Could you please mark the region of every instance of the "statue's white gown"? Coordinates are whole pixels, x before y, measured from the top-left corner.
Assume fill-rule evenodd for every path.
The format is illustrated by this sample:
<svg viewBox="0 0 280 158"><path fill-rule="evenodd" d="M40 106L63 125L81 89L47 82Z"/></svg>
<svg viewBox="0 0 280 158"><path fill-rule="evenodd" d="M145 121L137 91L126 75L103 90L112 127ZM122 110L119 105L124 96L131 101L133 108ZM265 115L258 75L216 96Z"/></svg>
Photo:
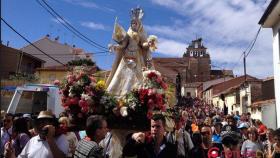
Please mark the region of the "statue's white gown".
<svg viewBox="0 0 280 158"><path fill-rule="evenodd" d="M121 60L113 77L107 89L107 91L119 97L122 97L133 89L138 87L142 84L143 76L142 72L143 62L144 64L143 59L142 51L140 50L139 43L141 43L140 38L136 39L133 39L128 33L129 37L128 45L127 47L124 51ZM118 53L123 53L121 52L115 52Z"/></svg>

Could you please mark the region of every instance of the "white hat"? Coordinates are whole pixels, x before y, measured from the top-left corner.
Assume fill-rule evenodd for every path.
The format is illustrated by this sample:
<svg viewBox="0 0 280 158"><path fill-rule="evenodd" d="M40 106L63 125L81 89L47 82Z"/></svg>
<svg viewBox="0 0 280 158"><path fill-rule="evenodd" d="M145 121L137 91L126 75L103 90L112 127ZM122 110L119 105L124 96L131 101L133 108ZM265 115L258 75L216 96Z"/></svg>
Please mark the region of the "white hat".
<svg viewBox="0 0 280 158"><path fill-rule="evenodd" d="M26 118L31 119L31 115L29 114L25 114L24 113L23 118Z"/></svg>
<svg viewBox="0 0 280 158"><path fill-rule="evenodd" d="M38 116L37 119L49 118L53 119L54 117L53 113L50 111L41 111Z"/></svg>
<svg viewBox="0 0 280 158"><path fill-rule="evenodd" d="M246 123L245 122L241 123L238 127L240 129L245 128L249 128L249 125Z"/></svg>

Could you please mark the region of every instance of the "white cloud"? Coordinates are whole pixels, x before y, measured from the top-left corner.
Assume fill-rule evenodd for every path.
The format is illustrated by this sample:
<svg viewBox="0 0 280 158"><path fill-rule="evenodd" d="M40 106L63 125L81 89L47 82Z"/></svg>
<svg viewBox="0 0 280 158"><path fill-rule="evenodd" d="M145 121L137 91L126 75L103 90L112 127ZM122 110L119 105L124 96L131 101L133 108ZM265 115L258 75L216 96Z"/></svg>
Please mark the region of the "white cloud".
<svg viewBox="0 0 280 158"><path fill-rule="evenodd" d="M94 30L106 30L107 27L102 24L93 22L88 22L90 21L86 22L81 22L81 25L85 27L87 27Z"/></svg>
<svg viewBox="0 0 280 158"><path fill-rule="evenodd" d="M64 1L72 4L81 6L85 8L96 9L98 9L109 12L115 12L115 10L114 9L101 6L98 5L94 2L86 0L64 0Z"/></svg>
<svg viewBox="0 0 280 158"><path fill-rule="evenodd" d="M187 46L183 43L182 43L172 40L161 38L159 38L158 41L159 41L158 46L158 48L156 52L167 55L178 57L182 56L185 51L186 47Z"/></svg>
<svg viewBox="0 0 280 158"><path fill-rule="evenodd" d="M238 60L241 54L248 46L253 39L259 27L258 22L262 15L268 3L264 4L264 1L248 0L175 0L150 0L155 4L165 7L179 14L182 18L173 20L176 21L171 25L161 26L157 25L151 26L146 26L146 30L151 34L155 34L159 37L159 41L164 40L159 46L160 52L164 53L165 49L168 50L176 56L180 55L183 53L180 49L187 46L187 43L182 43L182 41L187 42L194 40L195 34L203 38L205 47L206 46L211 56L212 62L220 64L228 63L225 65L220 65L231 69L233 65L237 65L234 70L236 74L243 74L242 60ZM272 63L272 49L271 30L264 30L262 29L254 48L253 49L247 60L248 73L259 77L263 77L272 75L273 68ZM176 52L176 45L178 45L178 48ZM164 46L166 43L171 45ZM238 62L241 64L236 64Z"/></svg>

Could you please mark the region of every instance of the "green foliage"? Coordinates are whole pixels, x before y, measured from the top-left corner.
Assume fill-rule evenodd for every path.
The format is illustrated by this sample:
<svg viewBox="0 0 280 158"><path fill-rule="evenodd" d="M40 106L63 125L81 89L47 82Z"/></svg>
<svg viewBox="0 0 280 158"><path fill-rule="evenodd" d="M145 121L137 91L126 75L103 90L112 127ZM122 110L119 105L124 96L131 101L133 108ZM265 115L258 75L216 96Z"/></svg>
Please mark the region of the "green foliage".
<svg viewBox="0 0 280 158"><path fill-rule="evenodd" d="M80 59L78 60L73 60L68 62L68 65L71 66L80 66L84 65L89 66L95 66L96 65L95 62L94 62L90 59Z"/></svg>
<svg viewBox="0 0 280 158"><path fill-rule="evenodd" d="M32 81L38 81L39 79L39 77L35 74L31 74L21 73L17 73L19 74L10 75L9 78L11 80L17 80Z"/></svg>

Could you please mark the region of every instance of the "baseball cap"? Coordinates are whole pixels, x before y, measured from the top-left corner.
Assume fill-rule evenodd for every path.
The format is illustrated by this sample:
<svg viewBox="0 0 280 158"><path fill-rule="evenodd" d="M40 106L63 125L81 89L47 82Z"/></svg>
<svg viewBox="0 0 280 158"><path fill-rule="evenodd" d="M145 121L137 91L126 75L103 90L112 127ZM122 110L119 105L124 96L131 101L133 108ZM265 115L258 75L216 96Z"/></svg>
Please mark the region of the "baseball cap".
<svg viewBox="0 0 280 158"><path fill-rule="evenodd" d="M241 123L238 127L240 129L245 128L249 128L249 125L246 123L245 122Z"/></svg>
<svg viewBox="0 0 280 158"><path fill-rule="evenodd" d="M222 140L222 144L226 145L224 146L236 145L238 144L241 137L239 131L238 133L238 129L236 127L229 125L227 125L223 127L221 133Z"/></svg>
<svg viewBox="0 0 280 158"><path fill-rule="evenodd" d="M31 119L31 115L29 114L23 114L23 118Z"/></svg>

